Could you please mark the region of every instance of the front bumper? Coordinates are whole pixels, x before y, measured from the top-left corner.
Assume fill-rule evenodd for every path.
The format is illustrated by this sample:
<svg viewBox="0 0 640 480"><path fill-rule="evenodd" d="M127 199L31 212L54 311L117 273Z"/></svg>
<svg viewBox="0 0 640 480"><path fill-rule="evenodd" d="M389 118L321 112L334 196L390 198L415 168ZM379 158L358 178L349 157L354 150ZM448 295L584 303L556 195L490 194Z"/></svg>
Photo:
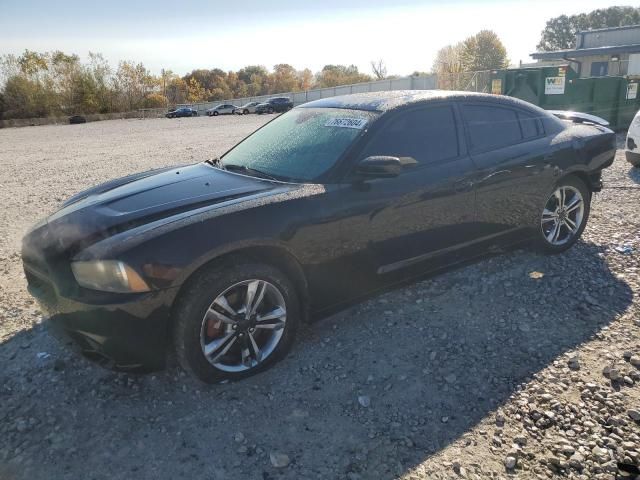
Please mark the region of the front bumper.
<svg viewBox="0 0 640 480"><path fill-rule="evenodd" d="M32 271L25 268L29 285L28 290L38 301L49 316L48 324L53 334L60 339L70 339L77 350L90 359L110 368L131 371L152 371L164 368L169 337L169 323L171 306L177 292L177 288L149 292L141 294L121 294L97 296L89 300L85 299L81 300L66 298L60 295L52 284Z"/></svg>

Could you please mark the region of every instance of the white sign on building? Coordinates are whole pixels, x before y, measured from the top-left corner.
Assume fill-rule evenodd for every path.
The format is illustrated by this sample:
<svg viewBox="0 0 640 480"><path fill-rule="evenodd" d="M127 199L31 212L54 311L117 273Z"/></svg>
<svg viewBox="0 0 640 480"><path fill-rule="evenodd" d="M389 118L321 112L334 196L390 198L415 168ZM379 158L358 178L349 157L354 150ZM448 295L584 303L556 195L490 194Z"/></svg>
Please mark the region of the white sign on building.
<svg viewBox="0 0 640 480"><path fill-rule="evenodd" d="M545 77L545 95L557 95L565 93L565 76L559 76L557 77Z"/></svg>

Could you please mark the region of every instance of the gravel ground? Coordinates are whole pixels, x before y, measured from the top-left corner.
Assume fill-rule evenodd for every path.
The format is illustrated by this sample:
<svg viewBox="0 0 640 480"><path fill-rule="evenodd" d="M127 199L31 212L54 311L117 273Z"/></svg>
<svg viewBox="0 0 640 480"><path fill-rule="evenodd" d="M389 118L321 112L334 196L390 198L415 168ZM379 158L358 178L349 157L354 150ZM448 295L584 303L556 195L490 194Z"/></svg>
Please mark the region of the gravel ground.
<svg viewBox="0 0 640 480"><path fill-rule="evenodd" d="M153 375L139 376L108 372L65 350L48 335L42 314L26 292L19 257L20 239L27 227L54 210L64 198L95 183L140 170L212 158L263 123L266 117L249 116L166 120L114 120L75 126L53 126L0 130L0 273L0 479L9 479L299 479L564 478L599 479L631 478L640 458L640 174L629 167L620 151L613 166L605 172L605 190L594 197L591 219L582 241L566 254L549 257L523 250L508 252L380 296L303 330L290 356L269 371L239 383L207 386L190 381L176 366Z"/></svg>

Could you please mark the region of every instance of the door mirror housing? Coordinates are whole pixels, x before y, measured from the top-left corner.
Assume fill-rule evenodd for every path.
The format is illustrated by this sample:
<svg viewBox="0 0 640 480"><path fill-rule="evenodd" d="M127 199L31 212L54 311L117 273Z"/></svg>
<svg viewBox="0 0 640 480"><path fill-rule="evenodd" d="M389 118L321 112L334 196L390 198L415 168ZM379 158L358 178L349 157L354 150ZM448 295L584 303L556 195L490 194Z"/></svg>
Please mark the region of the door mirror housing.
<svg viewBox="0 0 640 480"><path fill-rule="evenodd" d="M356 175L361 178L389 178L398 176L401 172L403 168L403 164L399 157L385 156L369 156L359 161L355 171Z"/></svg>

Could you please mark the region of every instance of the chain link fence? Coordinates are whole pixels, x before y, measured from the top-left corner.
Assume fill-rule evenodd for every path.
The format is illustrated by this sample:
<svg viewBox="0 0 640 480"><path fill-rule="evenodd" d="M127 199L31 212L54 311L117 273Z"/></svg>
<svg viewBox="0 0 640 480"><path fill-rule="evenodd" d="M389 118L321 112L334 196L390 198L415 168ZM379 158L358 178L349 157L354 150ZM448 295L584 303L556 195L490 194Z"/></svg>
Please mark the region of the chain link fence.
<svg viewBox="0 0 640 480"><path fill-rule="evenodd" d="M220 104L232 104L236 106L241 106L250 102L264 102L270 98L282 96L289 97L293 102L295 106L315 100L341 95L356 93L396 90L431 90L437 88L437 81L435 75L418 75L412 76L389 79L318 89L314 89L301 92L287 92L268 95L252 96L230 99L219 100L211 102L203 102L187 104L180 104L176 107L184 106L188 106L197 110L199 114L203 114L208 109Z"/></svg>
<svg viewBox="0 0 640 480"><path fill-rule="evenodd" d="M490 93L490 80L491 70L471 72L461 72L446 74L419 75L374 81L298 92L287 92L268 95L252 96L219 100L208 102L187 103L177 104L176 108L186 106L193 108L202 116L207 110L221 104L231 104L239 107L250 102L264 102L273 97L284 96L291 98L295 106L315 100L346 94L398 90L431 90L435 89L471 91L485 93ZM154 109L139 109L139 118L155 118L163 116L167 110L162 108Z"/></svg>
<svg viewBox="0 0 640 480"><path fill-rule="evenodd" d="M482 93L491 93L490 88L490 82L491 70L484 71L467 72L445 73L438 74L436 83L438 89L447 90L470 91Z"/></svg>

